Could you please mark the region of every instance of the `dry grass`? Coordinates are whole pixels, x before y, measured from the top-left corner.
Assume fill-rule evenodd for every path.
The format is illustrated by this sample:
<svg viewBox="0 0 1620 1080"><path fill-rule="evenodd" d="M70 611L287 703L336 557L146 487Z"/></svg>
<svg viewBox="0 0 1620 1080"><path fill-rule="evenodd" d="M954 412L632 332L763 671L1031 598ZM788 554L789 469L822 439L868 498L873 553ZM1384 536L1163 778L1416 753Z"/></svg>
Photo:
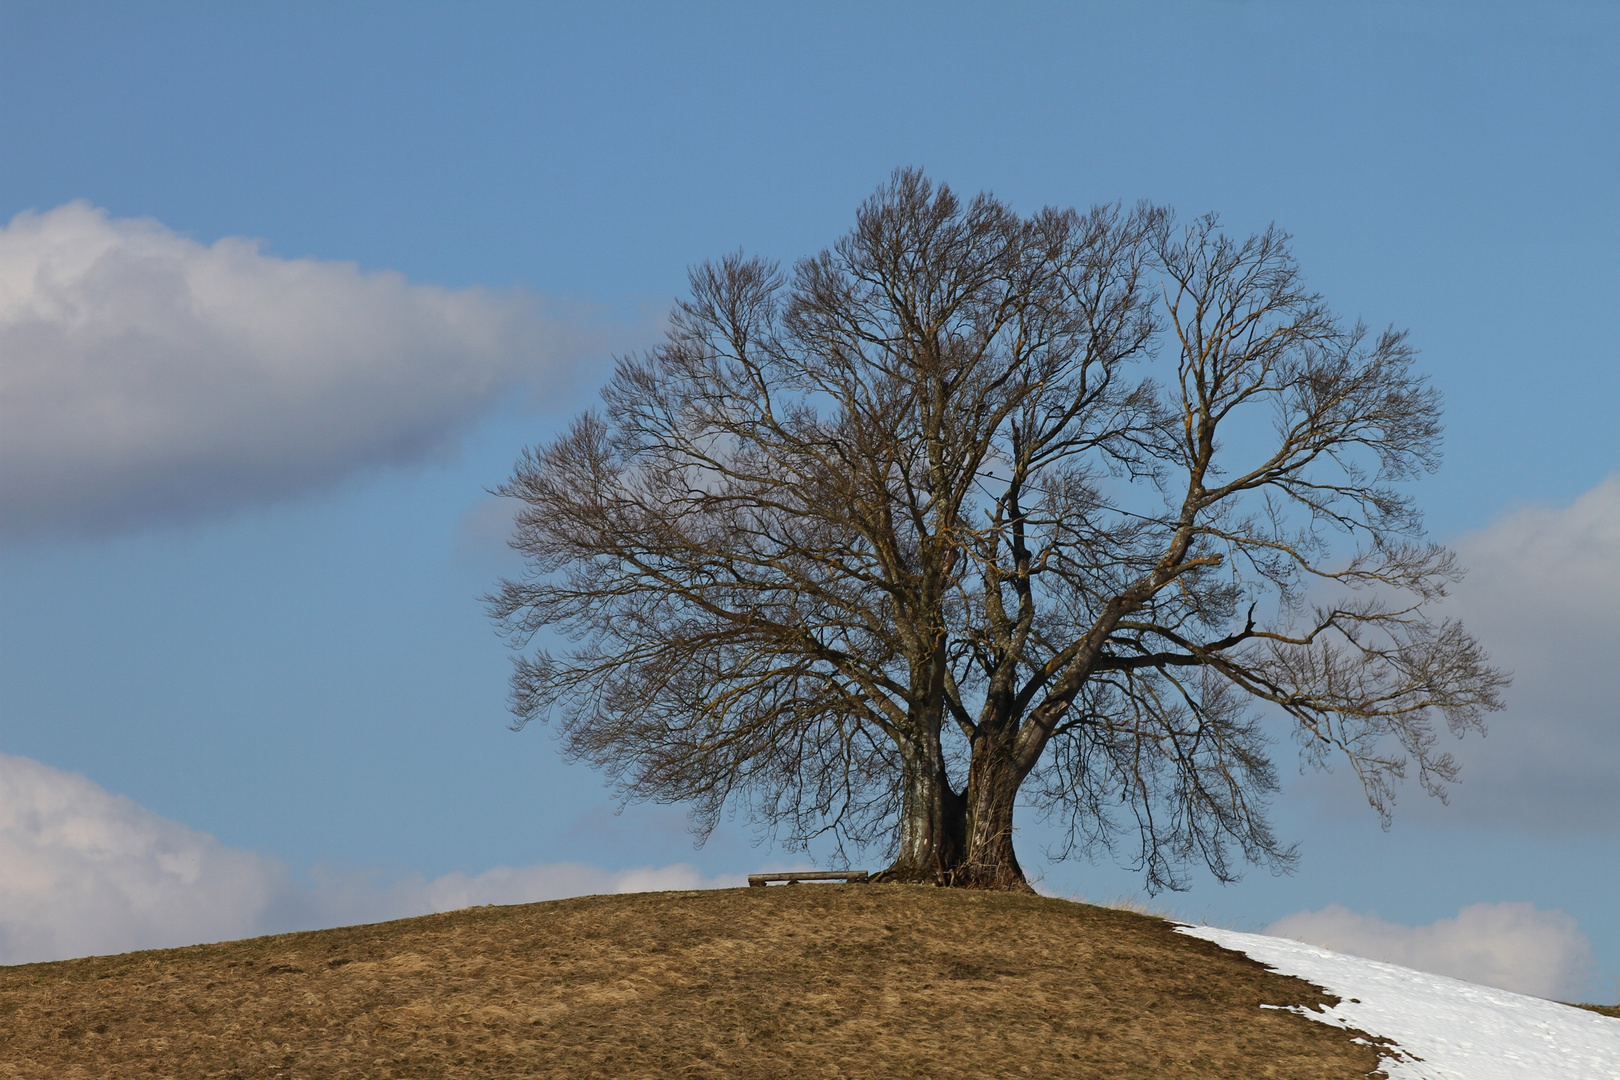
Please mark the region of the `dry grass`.
<svg viewBox="0 0 1620 1080"><path fill-rule="evenodd" d="M1142 915L1045 898L900 886L802 886L603 897L464 911L398 922L110 957L0 968L0 1077L350 1078L355 1077L1001 1077L1363 1078L1376 1069L1377 1053L1345 1032L1261 1005L1330 1002L1312 987Z"/></svg>

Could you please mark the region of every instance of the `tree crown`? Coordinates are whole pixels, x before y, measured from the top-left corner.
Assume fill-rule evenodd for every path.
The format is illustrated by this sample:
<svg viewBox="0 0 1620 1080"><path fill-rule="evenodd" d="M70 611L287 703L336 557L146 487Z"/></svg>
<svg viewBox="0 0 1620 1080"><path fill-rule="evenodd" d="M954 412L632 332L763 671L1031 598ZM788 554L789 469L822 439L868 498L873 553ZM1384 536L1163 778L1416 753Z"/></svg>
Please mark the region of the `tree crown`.
<svg viewBox="0 0 1620 1080"><path fill-rule="evenodd" d="M629 796L690 803L701 834L731 802L801 842L825 833L856 844L891 838L918 798L901 778L932 767L971 821L990 822L983 792L1007 787L1066 824L1070 851L1133 838L1150 887L1183 885L1189 864L1234 877L1229 851L1284 865L1292 856L1264 823L1264 798L1277 784L1257 708L1286 716L1308 762L1348 759L1381 815L1410 763L1434 793L1457 772L1433 729L1438 716L1456 733L1480 726L1505 680L1458 624L1428 614L1458 572L1448 551L1426 541L1405 482L1438 465L1440 396L1416 374L1405 334L1344 324L1303 283L1280 230L1236 240L1210 215L1180 227L1163 207L1044 210L1023 218L987 194L965 201L907 170L861 207L851 233L790 271L740 254L696 268L661 347L619 361L599 409L521 460L500 493L522 500L514 542L528 568L489 601L520 649L544 626L563 632L573 647L518 658L511 699L519 722L554 716L570 752L606 770Z"/></svg>

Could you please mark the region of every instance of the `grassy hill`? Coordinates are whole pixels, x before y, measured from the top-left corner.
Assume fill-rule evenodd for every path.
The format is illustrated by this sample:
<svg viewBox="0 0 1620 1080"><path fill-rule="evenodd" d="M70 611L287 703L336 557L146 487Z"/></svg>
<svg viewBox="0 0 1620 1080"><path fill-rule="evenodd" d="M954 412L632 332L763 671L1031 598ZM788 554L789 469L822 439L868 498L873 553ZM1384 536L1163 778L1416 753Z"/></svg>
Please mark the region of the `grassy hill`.
<svg viewBox="0 0 1620 1080"><path fill-rule="evenodd" d="M804 886L594 897L520 906L480 908L382 924L0 969L0 1077L356 1078L361 1077L1005 1077L1362 1078L1377 1068L1376 1052L1348 1033L1261 1005L1322 1003L1314 988L1142 915L1045 898L903 886Z"/></svg>

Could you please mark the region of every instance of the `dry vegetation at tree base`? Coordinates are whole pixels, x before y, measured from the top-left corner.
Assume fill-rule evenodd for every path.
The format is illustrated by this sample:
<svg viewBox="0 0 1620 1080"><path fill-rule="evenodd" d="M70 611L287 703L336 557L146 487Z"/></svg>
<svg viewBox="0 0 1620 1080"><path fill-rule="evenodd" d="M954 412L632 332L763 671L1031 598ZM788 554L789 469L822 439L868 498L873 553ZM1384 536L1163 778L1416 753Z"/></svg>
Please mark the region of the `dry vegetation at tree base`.
<svg viewBox="0 0 1620 1080"><path fill-rule="evenodd" d="M196 1078L516 1077L1182 1077L1364 1077L1377 1069L1377 1053L1344 1031L1261 1006L1328 1002L1317 989L1206 942L1180 935L1155 917L1046 898L904 886L804 886L594 897L519 906L480 908L383 924L0 969L0 1077L68 1078L162 1076Z"/></svg>

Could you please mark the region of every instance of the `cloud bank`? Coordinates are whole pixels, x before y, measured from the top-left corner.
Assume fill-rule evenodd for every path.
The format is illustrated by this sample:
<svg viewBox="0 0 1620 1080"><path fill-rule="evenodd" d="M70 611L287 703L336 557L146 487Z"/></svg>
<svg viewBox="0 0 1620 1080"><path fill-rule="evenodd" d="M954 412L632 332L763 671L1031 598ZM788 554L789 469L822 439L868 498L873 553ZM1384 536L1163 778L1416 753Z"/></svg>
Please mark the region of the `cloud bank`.
<svg viewBox="0 0 1620 1080"><path fill-rule="evenodd" d="M1338 905L1289 915L1266 928L1265 933L1368 958L1534 996L1568 1001L1582 1000L1590 985L1595 963L1589 941L1580 932L1575 919L1561 911L1542 911L1527 903L1480 904L1463 907L1457 916L1415 928L1384 921L1376 913L1360 914Z"/></svg>
<svg viewBox="0 0 1620 1080"><path fill-rule="evenodd" d="M1506 711L1492 718L1488 739L1468 739L1455 749L1464 771L1446 815L1491 825L1515 825L1555 832L1620 831L1620 666L1613 661L1620 646L1620 475L1613 475L1565 508L1531 507L1510 514L1453 544L1470 573L1444 608L1447 615L1460 616L1491 652L1494 661L1515 673Z"/></svg>
<svg viewBox="0 0 1620 1080"><path fill-rule="evenodd" d="M1450 541L1467 575L1435 611L1442 617L1460 619L1487 649L1492 663L1513 673L1504 711L1487 716L1488 735L1452 740L1441 727L1441 744L1462 767L1446 803L1425 796L1415 783L1406 785L1396 812L1398 819L1431 825L1503 828L1543 835L1620 835L1620 665L1613 661L1620 649L1620 479L1615 473L1566 506L1529 506L1507 513L1490 525ZM1351 805L1364 813L1364 796L1351 770L1343 769L1333 779L1312 775L1294 790L1302 798L1332 806L1334 815Z"/></svg>
<svg viewBox="0 0 1620 1080"><path fill-rule="evenodd" d="M430 879L417 875L386 881L362 872L337 873L316 868L307 881L295 879L281 862L258 852L231 847L75 775L23 757L0 754L0 965L241 938L263 934L385 920L486 904L514 904L579 895L741 886L743 874L708 877L686 864L612 871L578 862L495 868L475 875L457 872ZM1560 911L1541 911L1526 903L1476 904L1428 926L1407 927L1335 906L1288 916L1267 928L1266 933L1528 994L1572 1000L1584 994L1593 971L1592 950L1573 918Z"/></svg>
<svg viewBox="0 0 1620 1080"><path fill-rule="evenodd" d="M419 286L392 272L364 273L353 263L270 257L252 240L232 236L205 247L149 219L113 219L82 200L42 213L22 212L0 231L0 481L4 494L0 528L10 537L107 532L155 521L185 520L322 486L362 467L412 462L445 450L468 425L517 386L555 391L577 359L605 352L610 331L528 293Z"/></svg>
<svg viewBox="0 0 1620 1080"><path fill-rule="evenodd" d="M0 962L12 963L234 937L275 921L276 909L294 899L282 866L260 854L223 846L211 837L155 815L129 799L109 793L83 776L65 773L26 758L0 755Z"/></svg>
<svg viewBox="0 0 1620 1080"><path fill-rule="evenodd" d="M0 964L14 964L248 937L261 934L392 919L489 903L510 904L589 894L723 887L743 884L742 877L707 878L686 864L614 871L578 864L497 867L477 875L454 873L430 880L417 876L380 884L372 875L315 871L310 882L296 881L281 863L263 854L229 846L108 791L83 776L62 771L27 758L0 754Z"/></svg>

